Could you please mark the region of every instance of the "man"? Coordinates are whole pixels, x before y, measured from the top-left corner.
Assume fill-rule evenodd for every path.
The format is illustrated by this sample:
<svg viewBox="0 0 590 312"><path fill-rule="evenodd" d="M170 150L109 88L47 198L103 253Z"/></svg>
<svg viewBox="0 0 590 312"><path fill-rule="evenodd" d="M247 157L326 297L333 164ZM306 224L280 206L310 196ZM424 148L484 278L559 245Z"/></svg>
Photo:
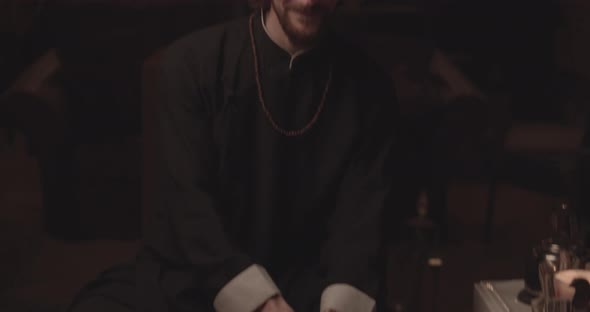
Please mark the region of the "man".
<svg viewBox="0 0 590 312"><path fill-rule="evenodd" d="M384 266L382 225L385 199L389 190L389 157L398 115L389 77L358 50L340 40L326 29L327 20L337 5L338 0L272 0L251 16L193 33L172 44L163 55L159 139L159 201L152 228L146 233L146 247L138 258L136 284L138 297L132 310L151 311L308 311L367 312L382 308ZM103 291L102 299L92 299L91 295L81 296L72 310L81 311L95 302L116 296ZM124 280L123 272L110 281Z"/></svg>

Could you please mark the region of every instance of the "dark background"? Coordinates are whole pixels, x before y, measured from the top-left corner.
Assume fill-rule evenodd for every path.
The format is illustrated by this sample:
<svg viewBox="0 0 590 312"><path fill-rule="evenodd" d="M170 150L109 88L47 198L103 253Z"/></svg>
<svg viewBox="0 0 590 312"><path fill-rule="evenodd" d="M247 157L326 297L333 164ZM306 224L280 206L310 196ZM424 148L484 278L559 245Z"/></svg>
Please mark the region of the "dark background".
<svg viewBox="0 0 590 312"><path fill-rule="evenodd" d="M415 216L418 194L424 190L429 202L426 217L391 230L388 284L392 309L401 301L409 311L431 311L433 303L439 311L471 311L473 283L485 279L522 279L525 259L534 243L550 234L549 213L564 200L583 218L587 213L587 156L585 140L590 84L590 2L584 0L490 1L449 0L349 1L342 4L332 26L357 42L393 76L403 115L403 125L396 193L387 205L392 225ZM0 244L0 311L59 311L85 283L109 266L131 260L140 242L142 221L150 211L149 193L153 176L150 170L152 89L158 50L185 33L251 12L245 0L154 0L132 1L0 0ZM439 279L424 263L429 256L443 257Z"/></svg>

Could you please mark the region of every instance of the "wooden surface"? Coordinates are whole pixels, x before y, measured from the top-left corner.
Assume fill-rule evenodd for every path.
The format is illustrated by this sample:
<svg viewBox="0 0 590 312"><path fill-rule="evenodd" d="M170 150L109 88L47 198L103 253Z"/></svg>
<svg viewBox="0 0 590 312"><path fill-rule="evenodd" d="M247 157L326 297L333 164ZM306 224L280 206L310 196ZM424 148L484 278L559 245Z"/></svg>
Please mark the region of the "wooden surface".
<svg viewBox="0 0 590 312"><path fill-rule="evenodd" d="M505 143L505 148L510 151L527 153L544 154L574 154L581 149L582 142L584 134L584 128L579 126L570 126L554 124L532 123L515 123L509 131Z"/></svg>

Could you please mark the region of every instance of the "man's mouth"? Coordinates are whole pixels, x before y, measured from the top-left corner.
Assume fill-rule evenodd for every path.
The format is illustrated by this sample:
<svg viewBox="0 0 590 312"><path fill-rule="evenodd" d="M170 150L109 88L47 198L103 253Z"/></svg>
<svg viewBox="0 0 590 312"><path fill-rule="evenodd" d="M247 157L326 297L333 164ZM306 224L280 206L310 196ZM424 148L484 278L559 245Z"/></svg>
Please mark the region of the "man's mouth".
<svg viewBox="0 0 590 312"><path fill-rule="evenodd" d="M323 8L319 6L311 6L307 7L296 7L292 8L292 10L300 15L305 16L321 16L323 13Z"/></svg>
<svg viewBox="0 0 590 312"><path fill-rule="evenodd" d="M299 16L306 19L316 19L321 17L323 15L322 14L321 10L293 10L294 13Z"/></svg>

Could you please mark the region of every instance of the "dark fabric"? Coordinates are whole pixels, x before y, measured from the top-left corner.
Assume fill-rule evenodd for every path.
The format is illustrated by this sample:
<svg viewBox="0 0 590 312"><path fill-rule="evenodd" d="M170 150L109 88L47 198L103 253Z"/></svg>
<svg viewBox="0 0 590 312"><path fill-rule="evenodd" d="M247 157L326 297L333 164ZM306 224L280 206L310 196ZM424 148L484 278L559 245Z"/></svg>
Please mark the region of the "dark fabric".
<svg viewBox="0 0 590 312"><path fill-rule="evenodd" d="M169 308L174 311L194 311L194 306L204 301L212 308L213 298L226 283L251 264L256 263L266 268L281 289L287 301L298 311L317 311L321 292L331 283L348 283L377 299L384 274L383 251L383 209L392 179L391 151L398 122L397 107L389 77L359 50L332 36L321 45L296 58L289 70L290 57L268 38L257 15L254 21L256 42L260 56L261 78L265 101L277 123L288 130L302 128L316 111L328 76L329 65L333 63L333 78L324 110L311 130L301 137L285 137L272 129L261 108L257 96L247 19L241 19L191 34L174 43L164 54L162 69L162 101L158 116L160 124L158 131L160 184L156 196L159 200L153 224L146 234L145 262L155 264L151 270L138 270L139 276L151 275L158 286L153 289L162 293ZM149 291L140 298L150 298L155 295Z"/></svg>
<svg viewBox="0 0 590 312"><path fill-rule="evenodd" d="M136 311L135 305L136 299L136 291L135 268L131 265L123 265L108 270L100 274L97 280L87 285L73 303L67 308L66 312L97 312L101 311L122 312L129 312Z"/></svg>

